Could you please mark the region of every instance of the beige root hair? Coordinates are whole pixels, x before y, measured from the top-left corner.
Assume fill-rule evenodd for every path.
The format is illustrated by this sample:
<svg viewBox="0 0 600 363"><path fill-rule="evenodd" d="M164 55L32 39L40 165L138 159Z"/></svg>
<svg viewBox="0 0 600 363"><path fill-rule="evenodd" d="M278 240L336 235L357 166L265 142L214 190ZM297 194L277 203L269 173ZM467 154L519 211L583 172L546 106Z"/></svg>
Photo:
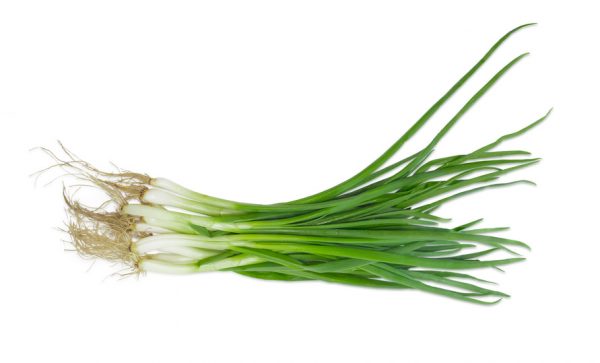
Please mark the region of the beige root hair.
<svg viewBox="0 0 600 363"><path fill-rule="evenodd" d="M141 203L141 197L148 188L151 178L147 175L119 169L115 172L108 172L100 170L79 158L67 149L59 142L60 147L66 157L62 159L49 149L40 148L54 160L55 164L33 175L37 177L41 174L51 169L59 168L67 175L75 178L82 183L68 187L64 187L63 192L68 218L66 225L66 231L70 237L70 242L74 248L82 257L91 258L97 258L125 264L137 272L138 268L139 257L132 249L132 242L149 234L137 231L134 226L140 219L121 213L122 207L131 202ZM103 192L108 199L96 207L90 207L77 200L76 195L80 189L87 186L92 186Z"/></svg>

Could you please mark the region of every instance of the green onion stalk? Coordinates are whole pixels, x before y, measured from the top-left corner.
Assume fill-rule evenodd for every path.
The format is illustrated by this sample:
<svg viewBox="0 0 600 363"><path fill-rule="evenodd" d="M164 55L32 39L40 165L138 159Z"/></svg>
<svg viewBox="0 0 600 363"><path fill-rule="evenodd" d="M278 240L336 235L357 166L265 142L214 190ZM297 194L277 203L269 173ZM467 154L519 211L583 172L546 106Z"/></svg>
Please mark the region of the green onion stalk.
<svg viewBox="0 0 600 363"><path fill-rule="evenodd" d="M109 196L108 201L95 209L83 204L66 188L64 195L69 215L68 229L73 245L82 256L121 262L138 272L147 271L180 274L214 271L229 271L254 278L269 280L294 281L316 280L341 284L388 289L415 289L483 305L494 303L509 295L485 286L487 282L464 272L471 269L497 269L523 260L517 251L528 246L523 242L491 235L507 228L476 228L478 220L459 226L445 227L449 220L436 215L435 210L449 201L481 190L531 182L526 180L498 181L504 175L539 162L523 150L498 150L501 144L530 130L548 117L549 113L521 129L503 136L468 153L437 158L430 157L436 146L465 113L498 82L500 78L527 55L523 54L513 59L496 73L461 107L428 144L415 153L391 164L391 159L430 119L488 60L501 45L516 32L533 24L525 24L510 31L499 40L391 146L379 157L352 177L323 191L300 199L272 204L258 204L239 202L202 194L165 178L121 170L113 172L102 171L83 161L63 147L64 156L60 158L48 150L60 167L67 169L70 174L90 182Z"/></svg>

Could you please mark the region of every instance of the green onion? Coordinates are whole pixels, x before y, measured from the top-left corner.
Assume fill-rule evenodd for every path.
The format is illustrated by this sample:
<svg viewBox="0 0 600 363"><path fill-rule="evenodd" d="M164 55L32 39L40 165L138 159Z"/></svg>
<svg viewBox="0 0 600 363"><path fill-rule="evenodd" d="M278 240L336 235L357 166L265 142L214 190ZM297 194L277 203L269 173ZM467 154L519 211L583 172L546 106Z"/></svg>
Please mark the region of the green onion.
<svg viewBox="0 0 600 363"><path fill-rule="evenodd" d="M498 268L523 260L515 250L529 247L521 241L489 235L507 228L473 228L480 220L454 227L443 227L450 220L435 215L434 211L450 200L486 189L531 182L525 180L498 182L501 177L536 163L540 160L521 150L496 150L504 141L520 136L547 118L550 112L522 129L503 136L469 153L430 159L435 147L470 108L496 84L500 78L528 54L518 55L491 77L420 151L394 163L388 162L430 119L487 61L504 42L517 31L533 24L526 24L510 31L494 44L483 57L430 108L383 154L351 178L321 192L296 200L272 204L252 204L223 199L196 192L170 180L127 171L106 172L97 169L77 157L61 146L66 156L61 158L47 150L59 166L78 178L90 182L109 196L108 201L96 208L86 207L65 189L64 197L69 211L68 231L76 249L82 256L121 262L137 272L149 271L178 274L212 271L229 271L257 279L289 281L317 280L341 284L390 289L414 289L475 303L492 304L509 295L479 285L489 282L457 270Z"/></svg>

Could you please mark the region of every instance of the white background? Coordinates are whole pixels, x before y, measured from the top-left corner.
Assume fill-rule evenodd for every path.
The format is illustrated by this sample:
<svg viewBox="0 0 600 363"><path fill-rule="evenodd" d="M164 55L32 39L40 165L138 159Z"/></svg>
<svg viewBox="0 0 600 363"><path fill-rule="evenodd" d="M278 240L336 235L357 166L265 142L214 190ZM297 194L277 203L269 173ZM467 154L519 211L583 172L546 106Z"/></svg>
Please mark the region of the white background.
<svg viewBox="0 0 600 363"><path fill-rule="evenodd" d="M3 206L0 319L1 362L169 362L186 361L215 362L598 362L599 325L597 203L599 45L600 27L594 1L410 1L97 1L3 1L0 6L0 109ZM547 123L505 147L531 150L544 161L507 179L528 178L538 182L538 187L517 186L470 196L439 210L458 224L484 216L488 226L511 225L510 235L533 245L528 261L489 275L514 296L493 307L483 307L417 292L380 291L316 283L283 283L260 281L226 273L179 276L150 275L120 280L110 275L120 267L100 262L93 264L64 249L65 235L57 230L65 220L60 181L44 188L45 178L36 187L29 174L51 163L41 153L27 151L36 146L56 147L58 138L82 157L104 168L112 161L125 168L175 179L206 193L228 198L266 203L292 199L323 189L353 174L381 153L507 30L531 20L541 24L515 35L405 150L403 156L424 143L482 83L511 58L525 51L533 52L486 95L441 144L437 155L469 151L532 121L554 106L556 110Z"/></svg>

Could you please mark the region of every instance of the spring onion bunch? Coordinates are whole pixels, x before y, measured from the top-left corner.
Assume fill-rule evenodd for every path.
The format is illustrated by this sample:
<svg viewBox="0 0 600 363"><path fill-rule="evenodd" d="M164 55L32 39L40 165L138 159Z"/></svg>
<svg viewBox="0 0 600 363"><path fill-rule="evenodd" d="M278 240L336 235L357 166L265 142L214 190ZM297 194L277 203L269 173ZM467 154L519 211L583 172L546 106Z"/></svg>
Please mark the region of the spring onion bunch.
<svg viewBox="0 0 600 363"><path fill-rule="evenodd" d="M503 142L524 133L544 120L548 114L520 130L503 136L466 154L430 158L434 148L467 111L508 71L527 54L522 54L512 60L487 81L423 148L399 161L390 163L391 159L404 145L482 66L512 34L532 24L526 24L508 32L391 146L378 158L351 178L319 193L296 200L268 205L238 202L202 194L182 186L170 180L127 171L105 172L93 167L63 148L66 157L59 157L48 151L70 174L91 182L109 196L109 200L96 208L85 206L66 190L64 194L70 217L67 226L74 246L81 255L125 263L138 272L151 271L179 274L213 271L230 271L257 279L292 281L317 280L342 284L391 289L415 289L475 303L491 304L509 295L487 287L486 282L462 270L496 268L523 260L515 249L529 247L520 241L489 235L505 228L474 228L479 220L456 227L444 227L447 220L434 214L435 210L447 202L473 192L530 181L497 182L500 177L538 162L527 152L519 150L497 150Z"/></svg>

